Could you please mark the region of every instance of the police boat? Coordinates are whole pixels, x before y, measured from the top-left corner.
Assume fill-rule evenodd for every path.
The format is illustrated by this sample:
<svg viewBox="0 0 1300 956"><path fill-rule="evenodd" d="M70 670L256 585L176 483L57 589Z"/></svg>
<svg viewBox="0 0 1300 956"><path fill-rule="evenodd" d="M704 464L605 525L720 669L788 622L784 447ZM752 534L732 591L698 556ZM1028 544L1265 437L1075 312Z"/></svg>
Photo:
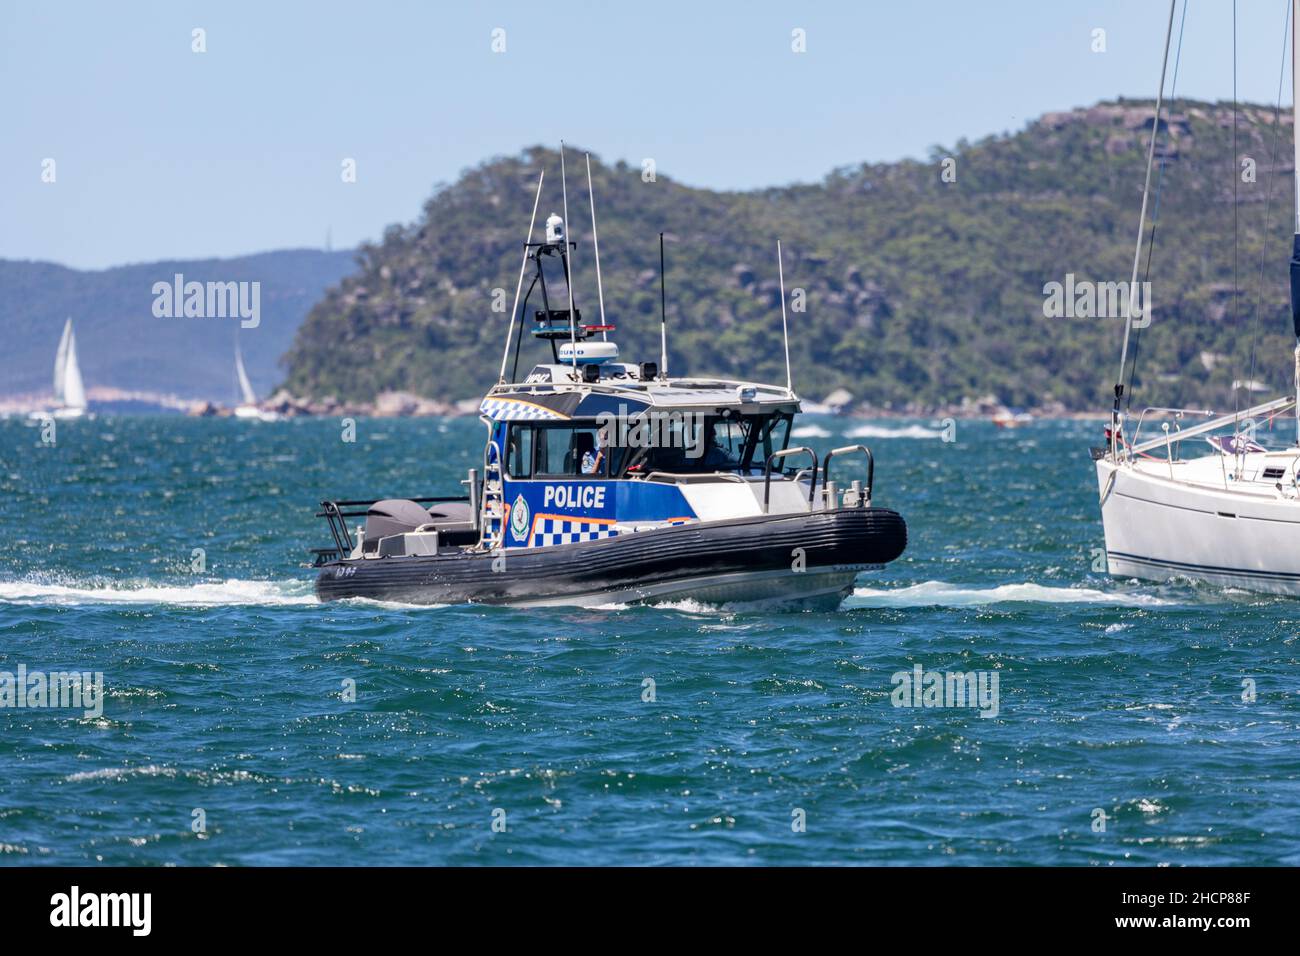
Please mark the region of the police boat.
<svg viewBox="0 0 1300 956"><path fill-rule="evenodd" d="M484 603L530 606L593 606L690 600L716 606L838 607L862 572L880 568L904 552L907 526L899 513L873 504L874 458L864 444L837 448L820 458L811 448L788 444L800 400L792 387L716 378L670 377L667 373L667 331L662 316L660 361L622 362L602 305L599 324L584 325L570 285L569 259L577 245L566 240L565 219L553 214L546 222L544 242L531 242L542 185L540 178L498 380L479 408L487 433L481 468L468 471L466 496L321 502L334 544L317 550L316 592L321 600L364 598L415 604ZM551 355L519 381L517 372L525 325ZM520 307L523 279L530 265L534 275ZM540 300L529 324L525 322L534 291ZM505 374L513 346L514 371Z"/></svg>

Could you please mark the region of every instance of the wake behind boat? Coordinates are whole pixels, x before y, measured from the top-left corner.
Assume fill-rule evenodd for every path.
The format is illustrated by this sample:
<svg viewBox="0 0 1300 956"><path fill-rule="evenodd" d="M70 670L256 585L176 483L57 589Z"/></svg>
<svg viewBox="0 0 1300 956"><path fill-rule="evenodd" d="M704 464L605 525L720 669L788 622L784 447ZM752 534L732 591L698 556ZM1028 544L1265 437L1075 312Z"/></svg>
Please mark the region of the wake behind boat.
<svg viewBox="0 0 1300 956"><path fill-rule="evenodd" d="M1270 422L1296 408L1296 396L1286 396L1227 415L1188 409L1149 407L1139 414L1131 436L1121 406L1133 313L1129 310L1106 448L1093 448L1110 575L1163 581L1176 577L1300 597L1300 445L1269 451L1258 440L1257 417ZM1296 225L1290 269L1291 306L1297 345L1295 350L1296 390L1300 396L1300 191L1295 202ZM1153 156L1160 123L1161 97L1157 96L1133 274L1134 286L1142 247ZM1300 0L1292 0L1292 57L1294 65L1296 16L1300 14ZM1160 434L1143 438L1143 428L1163 419ZM1205 447L1209 453L1184 458L1185 447ZM1174 14L1172 2L1164 55L1167 61ZM1300 75L1293 70L1293 93L1300 94ZM1300 139L1294 139L1295 158L1300 164ZM1213 434L1231 428L1231 434Z"/></svg>
<svg viewBox="0 0 1300 956"><path fill-rule="evenodd" d="M800 401L789 380L782 386L716 378L669 377L665 307L659 361L622 362L604 313L593 197L592 222L601 321L586 326L574 301L565 217L549 217L543 242L532 242L544 174L539 180L499 375L479 408L487 432L482 471L469 470L466 496L322 502L334 546L318 549L316 594L323 600L362 597L422 604L476 602L528 605L591 605L687 599L713 604L785 604L835 607L848 595L858 574L899 557L906 545L906 524L896 512L873 505L874 459L866 445L846 446L820 457L809 448L788 445ZM518 367L530 300L536 290L541 303L532 316L532 337L551 353L520 381ZM836 480L852 467L861 477L846 484ZM531 264L533 277L520 305L524 278ZM365 518L354 538L348 520ZM661 309L665 303L661 238Z"/></svg>

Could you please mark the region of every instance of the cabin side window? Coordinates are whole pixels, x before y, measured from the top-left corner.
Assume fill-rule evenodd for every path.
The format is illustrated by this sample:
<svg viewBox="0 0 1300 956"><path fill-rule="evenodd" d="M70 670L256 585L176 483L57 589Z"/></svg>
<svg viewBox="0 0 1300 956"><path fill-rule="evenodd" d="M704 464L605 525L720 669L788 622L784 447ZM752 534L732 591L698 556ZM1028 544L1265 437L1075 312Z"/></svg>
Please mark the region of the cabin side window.
<svg viewBox="0 0 1300 956"><path fill-rule="evenodd" d="M754 447L747 458L747 462L753 467L763 468L773 452L785 450L788 444L791 424L793 416L786 414L778 414L770 418L757 433L757 439Z"/></svg>
<svg viewBox="0 0 1300 956"><path fill-rule="evenodd" d="M508 475L513 478L528 478L532 476L535 444L532 426L512 424L508 430L506 461Z"/></svg>
<svg viewBox="0 0 1300 956"><path fill-rule="evenodd" d="M601 443L595 426L527 424L513 424L510 429L507 456L510 478L602 476L608 475L608 457Z"/></svg>

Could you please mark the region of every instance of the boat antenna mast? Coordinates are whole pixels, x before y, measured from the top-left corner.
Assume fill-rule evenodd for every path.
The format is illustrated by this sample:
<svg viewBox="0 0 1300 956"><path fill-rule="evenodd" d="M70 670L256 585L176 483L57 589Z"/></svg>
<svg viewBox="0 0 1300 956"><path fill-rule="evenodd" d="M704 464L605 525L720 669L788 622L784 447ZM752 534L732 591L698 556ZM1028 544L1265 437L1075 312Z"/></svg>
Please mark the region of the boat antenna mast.
<svg viewBox="0 0 1300 956"><path fill-rule="evenodd" d="M593 234L593 242L598 290L599 311L602 336L603 341L608 339L608 328L606 321L603 300L603 287L601 277L598 238L594 200L594 191L592 181L590 158L590 153L585 154L586 163Z"/></svg>
<svg viewBox="0 0 1300 956"><path fill-rule="evenodd" d="M668 378L667 367L666 305L665 266L664 243L664 232L659 232L659 239L661 286L661 359L659 373L659 379L666 382Z"/></svg>
<svg viewBox="0 0 1300 956"><path fill-rule="evenodd" d="M781 242L778 237L777 244L778 272L779 276L784 349L787 378L787 391L793 394L792 383L792 377L789 350L788 327L786 313L786 302L784 286Z"/></svg>
<svg viewBox="0 0 1300 956"><path fill-rule="evenodd" d="M529 228L526 236L514 303L512 309L509 328L505 341L505 347L499 377L499 384L506 384L505 372L510 352L511 340L513 336L515 319L518 311L523 279L529 256L529 248L533 231L544 178L544 169L539 175Z"/></svg>
<svg viewBox="0 0 1300 956"><path fill-rule="evenodd" d="M1132 274L1127 300L1124 333L1119 370L1114 388L1114 401L1111 418L1110 445L1112 458L1117 460L1121 446L1120 428L1122 417L1121 405L1124 392L1124 380L1128 349L1134 316L1134 304L1137 300L1138 288L1137 284L1140 265L1156 140L1158 136L1164 89L1176 2L1171 0L1158 92L1156 97L1154 117L1147 157L1143 194ZM1145 302L1142 307L1149 309L1151 303Z"/></svg>
<svg viewBox="0 0 1300 956"><path fill-rule="evenodd" d="M561 257L564 267L567 291L571 348L571 364L576 374L578 355L573 293L573 274L571 252L573 248L568 241L569 217L567 205L567 181L565 172L564 143L561 139L560 146L560 153L562 180L562 192L565 229L564 242L561 248Z"/></svg>

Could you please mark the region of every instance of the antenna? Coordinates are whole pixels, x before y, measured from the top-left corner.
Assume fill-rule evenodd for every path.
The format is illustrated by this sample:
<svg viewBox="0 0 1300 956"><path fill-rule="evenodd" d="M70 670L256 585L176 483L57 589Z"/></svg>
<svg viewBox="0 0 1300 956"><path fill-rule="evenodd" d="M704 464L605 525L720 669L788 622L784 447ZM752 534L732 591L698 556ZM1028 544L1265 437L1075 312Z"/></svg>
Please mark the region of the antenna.
<svg viewBox="0 0 1300 956"><path fill-rule="evenodd" d="M522 283L529 254L528 247L534 227L544 175L543 169L539 176L529 228L526 238L514 303L511 314L509 330L505 341L505 345L499 378L499 384L505 384L505 370L509 354L514 325L522 289Z"/></svg>
<svg viewBox="0 0 1300 956"><path fill-rule="evenodd" d="M589 189L589 202L591 210L596 273L598 288L600 323L603 327L606 324L603 302L603 289L601 278L598 239L594 201L594 193L592 182L590 160L590 153L585 154ZM608 335L606 330L602 328L602 339L607 341Z"/></svg>
<svg viewBox="0 0 1300 956"><path fill-rule="evenodd" d="M792 392L792 378L789 351L788 329L786 313L786 304L784 288L781 242L778 238L777 243L778 266L781 301L781 306L785 360L787 375L787 391Z"/></svg>
<svg viewBox="0 0 1300 956"><path fill-rule="evenodd" d="M572 282L573 284L573 272L570 254L571 249L568 236L569 224L569 216L567 208L567 182L565 173L564 154L564 144L561 139L560 148L560 154L562 174L562 187L565 229L565 234L563 238L562 254L565 267L570 330L571 336L571 361L573 368L577 369L576 328L575 321Z"/></svg>
<svg viewBox="0 0 1300 956"><path fill-rule="evenodd" d="M667 381L666 304L664 243L664 232L659 233L659 243L661 274L661 359L659 376L660 380Z"/></svg>

